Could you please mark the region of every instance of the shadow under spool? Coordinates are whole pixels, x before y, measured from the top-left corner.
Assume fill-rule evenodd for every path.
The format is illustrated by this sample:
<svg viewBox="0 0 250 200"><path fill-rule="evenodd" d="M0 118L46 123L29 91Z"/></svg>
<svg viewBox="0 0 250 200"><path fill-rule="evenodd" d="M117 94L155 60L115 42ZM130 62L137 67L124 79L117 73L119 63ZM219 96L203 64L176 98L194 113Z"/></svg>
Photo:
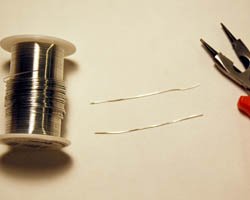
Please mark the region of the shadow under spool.
<svg viewBox="0 0 250 200"><path fill-rule="evenodd" d="M69 141L61 136L61 127L65 112L66 92L63 77L64 57L74 53L75 49L74 45L66 41L54 37L42 36L25 35L23 36L13 36L2 40L0 44L3 48L11 53L11 60L10 73L5 81L6 85L5 107L6 113L6 134L0 136L0 141L13 146L44 147L60 148L69 145Z"/></svg>

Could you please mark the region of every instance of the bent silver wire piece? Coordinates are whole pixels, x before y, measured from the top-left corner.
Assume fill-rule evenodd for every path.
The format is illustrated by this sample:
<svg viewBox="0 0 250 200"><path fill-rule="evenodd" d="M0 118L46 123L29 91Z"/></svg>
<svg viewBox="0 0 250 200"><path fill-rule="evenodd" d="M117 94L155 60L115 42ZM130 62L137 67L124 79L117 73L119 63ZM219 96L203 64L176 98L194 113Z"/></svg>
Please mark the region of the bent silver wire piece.
<svg viewBox="0 0 250 200"><path fill-rule="evenodd" d="M92 105L98 104L109 103L123 101L131 100L136 99L148 97L157 95L170 92L182 91L189 90L196 88L200 86L200 84L196 84L194 85L189 87L177 88L168 89L160 91L153 92L144 94L142 94L134 96L126 97L115 99L106 100L96 101L89 103Z"/></svg>
<svg viewBox="0 0 250 200"><path fill-rule="evenodd" d="M246 70L243 72L236 67L230 59L225 56L221 53L218 52L202 39L200 39L201 42L205 48L208 53L212 58L215 63L215 65L220 72L243 88L244 88L247 94L250 95L250 52L248 48L246 46L241 40L242 39L236 39L236 38L229 30L225 25L221 23L222 28L229 40L234 50L234 51Z"/></svg>
<svg viewBox="0 0 250 200"><path fill-rule="evenodd" d="M3 80L6 84L5 109L6 111L6 134L0 136L0 141L7 144L16 146L39 147L54 147L59 148L68 145L70 142L61 135L61 131L62 121L66 112L65 108L66 98L66 91L64 81L64 57L75 52L75 48L73 44L64 40L52 37L35 35L22 35L20 36L14 36L3 39L0 44L3 49L11 52L11 59L10 74Z"/></svg>
<svg viewBox="0 0 250 200"><path fill-rule="evenodd" d="M204 115L202 114L195 114L197 115L192 115L182 118L171 121L166 122L159 124L151 125L144 127L131 129L127 130L119 131L109 131L95 132L95 134L120 134L129 133L133 132L140 131L148 129L151 129L159 127L168 125L176 123L183 121L192 119L196 118L201 117Z"/></svg>

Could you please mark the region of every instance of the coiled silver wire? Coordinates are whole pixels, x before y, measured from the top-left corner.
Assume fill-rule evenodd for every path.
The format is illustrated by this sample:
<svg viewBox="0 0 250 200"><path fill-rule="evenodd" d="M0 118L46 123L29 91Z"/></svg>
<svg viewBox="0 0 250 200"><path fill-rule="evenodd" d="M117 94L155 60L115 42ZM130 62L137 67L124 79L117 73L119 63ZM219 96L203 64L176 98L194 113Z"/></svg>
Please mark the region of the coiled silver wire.
<svg viewBox="0 0 250 200"><path fill-rule="evenodd" d="M65 104L66 100L65 87L63 79L63 73L64 51L62 48L54 44L50 44L39 42L23 42L14 45L11 50L12 58L11 57L10 76L5 80L6 84L5 109L6 109L6 133L45 134L43 135L60 136L61 134L61 126L65 113Z"/></svg>

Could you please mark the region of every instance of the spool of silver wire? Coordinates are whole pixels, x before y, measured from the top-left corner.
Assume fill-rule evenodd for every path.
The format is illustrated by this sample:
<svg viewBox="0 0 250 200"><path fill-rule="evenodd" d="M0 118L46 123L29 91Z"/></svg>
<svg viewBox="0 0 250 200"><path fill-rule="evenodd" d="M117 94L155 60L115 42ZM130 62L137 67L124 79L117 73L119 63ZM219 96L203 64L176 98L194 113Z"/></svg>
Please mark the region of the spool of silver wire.
<svg viewBox="0 0 250 200"><path fill-rule="evenodd" d="M64 57L74 53L75 49L74 45L64 40L52 37L44 36L22 35L20 36L14 36L3 39L0 44L3 49L11 52L11 63L9 76L5 79L6 85L5 107L6 119L6 134L0 136L0 141L7 144L12 145L38 147L54 147L59 148L69 145L69 141L61 136L61 127L65 112L66 92L63 78L64 74L63 70L64 66Z"/></svg>

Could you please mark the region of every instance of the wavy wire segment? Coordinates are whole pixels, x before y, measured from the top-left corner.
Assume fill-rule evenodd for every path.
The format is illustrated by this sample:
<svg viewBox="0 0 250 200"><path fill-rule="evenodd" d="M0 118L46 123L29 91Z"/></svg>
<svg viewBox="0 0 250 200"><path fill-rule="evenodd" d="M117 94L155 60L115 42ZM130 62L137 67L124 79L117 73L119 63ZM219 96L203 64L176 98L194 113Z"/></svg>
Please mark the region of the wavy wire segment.
<svg viewBox="0 0 250 200"><path fill-rule="evenodd" d="M115 99L106 100L96 101L89 103L92 105L106 103L108 103L122 101L130 100L135 99L143 98L147 97L161 94L170 92L179 91L183 91L193 89L200 86L200 84L196 84L194 85L189 87L181 88L176 88L170 89L159 91L149 93L145 94L138 95L134 96L121 98Z"/></svg>
<svg viewBox="0 0 250 200"><path fill-rule="evenodd" d="M196 115L191 115L187 117L182 118L167 122L161 123L162 124L150 125L145 127L132 129L128 130L118 131L99 132L95 132L95 134L118 134L129 133L138 131L142 131L143 130L155 128L171 124L176 123L187 120L196 118L204 116L203 114L198 114Z"/></svg>

